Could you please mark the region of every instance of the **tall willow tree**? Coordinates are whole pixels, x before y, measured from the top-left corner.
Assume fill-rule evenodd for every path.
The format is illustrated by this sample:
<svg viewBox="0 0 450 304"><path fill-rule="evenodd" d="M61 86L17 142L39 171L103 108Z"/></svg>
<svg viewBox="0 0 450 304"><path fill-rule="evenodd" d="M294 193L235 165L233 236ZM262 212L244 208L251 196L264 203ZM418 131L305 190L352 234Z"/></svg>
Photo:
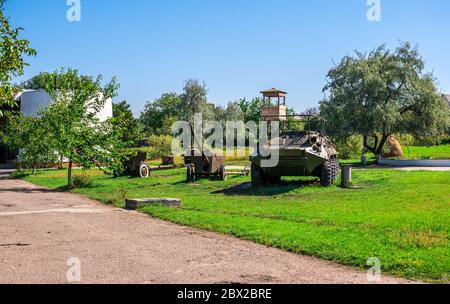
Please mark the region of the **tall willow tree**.
<svg viewBox="0 0 450 304"><path fill-rule="evenodd" d="M365 148L376 155L381 155L384 147L390 136L399 133L406 133L421 137L439 136L445 132L449 126L450 112L448 105L443 100L438 92L435 79L432 74L425 72L425 63L416 48L412 48L409 43L404 43L393 52L382 46L367 54L357 52L355 56L347 56L343 58L340 64L330 70L327 76L328 82L323 91L328 93L329 98L322 102L320 107L321 113L328 121L328 128L333 135L345 137L357 134L363 136Z"/></svg>

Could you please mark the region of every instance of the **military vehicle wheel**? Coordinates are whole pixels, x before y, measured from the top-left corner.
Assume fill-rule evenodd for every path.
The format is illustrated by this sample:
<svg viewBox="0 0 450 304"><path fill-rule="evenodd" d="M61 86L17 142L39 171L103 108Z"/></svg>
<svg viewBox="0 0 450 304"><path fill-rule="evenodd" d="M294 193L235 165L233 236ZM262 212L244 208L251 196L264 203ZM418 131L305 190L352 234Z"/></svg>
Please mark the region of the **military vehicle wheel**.
<svg viewBox="0 0 450 304"><path fill-rule="evenodd" d="M322 186L328 187L332 186L334 182L333 179L334 171L335 171L332 161L327 161L322 167L320 180Z"/></svg>
<svg viewBox="0 0 450 304"><path fill-rule="evenodd" d="M139 168L139 174L140 178L148 178L151 174L150 168L149 167L146 163L142 163Z"/></svg>
<svg viewBox="0 0 450 304"><path fill-rule="evenodd" d="M251 182L252 186L260 186L264 184L265 183L263 175L264 174L260 168L254 164L252 164L251 169Z"/></svg>
<svg viewBox="0 0 450 304"><path fill-rule="evenodd" d="M191 165L187 165L187 182L191 183L195 181L195 171L193 166Z"/></svg>
<svg viewBox="0 0 450 304"><path fill-rule="evenodd" d="M331 162L332 162L333 174L333 182L334 182L338 179L339 173L339 168L340 170L339 163L339 162L337 158L333 158Z"/></svg>
<svg viewBox="0 0 450 304"><path fill-rule="evenodd" d="M219 173L220 180L222 181L226 181L227 179L227 177L225 165L221 165Z"/></svg>

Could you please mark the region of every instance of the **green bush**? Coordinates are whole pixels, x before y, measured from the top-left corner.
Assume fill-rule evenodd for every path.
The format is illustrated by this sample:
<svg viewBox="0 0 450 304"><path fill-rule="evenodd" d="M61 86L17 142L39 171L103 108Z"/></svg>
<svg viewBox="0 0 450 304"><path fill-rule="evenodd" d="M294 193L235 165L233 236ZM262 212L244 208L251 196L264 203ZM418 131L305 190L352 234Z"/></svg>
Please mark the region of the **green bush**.
<svg viewBox="0 0 450 304"><path fill-rule="evenodd" d="M112 175L116 178L124 175L129 168L129 164L131 159L136 156L137 152L137 151L130 149L127 149L119 151L115 151L114 155L113 160L104 171L107 175Z"/></svg>
<svg viewBox="0 0 450 304"><path fill-rule="evenodd" d="M402 146L406 147L417 146L436 146L441 144L445 144L449 143L449 137L448 135L444 135L435 137L434 136L415 137L412 135L407 134L403 134L401 135L397 134L393 136L398 139Z"/></svg>
<svg viewBox="0 0 450 304"><path fill-rule="evenodd" d="M364 149L362 136L353 135L347 138L333 138L335 144L336 144L340 159L344 160L353 159L359 159L363 153Z"/></svg>
<svg viewBox="0 0 450 304"><path fill-rule="evenodd" d="M397 134L393 136L399 141L399 143L403 146L401 147L413 146L417 145L417 141L415 137L409 134Z"/></svg>
<svg viewBox="0 0 450 304"><path fill-rule="evenodd" d="M173 137L164 135L159 136L155 135L152 135L147 141L149 147L140 149L148 154L147 157L148 160L155 160L160 158L166 155L168 155L172 154L172 147Z"/></svg>
<svg viewBox="0 0 450 304"><path fill-rule="evenodd" d="M84 173L76 175L74 175L73 180L73 187L76 188L87 188L91 186L92 186L93 181L91 177L88 175Z"/></svg>

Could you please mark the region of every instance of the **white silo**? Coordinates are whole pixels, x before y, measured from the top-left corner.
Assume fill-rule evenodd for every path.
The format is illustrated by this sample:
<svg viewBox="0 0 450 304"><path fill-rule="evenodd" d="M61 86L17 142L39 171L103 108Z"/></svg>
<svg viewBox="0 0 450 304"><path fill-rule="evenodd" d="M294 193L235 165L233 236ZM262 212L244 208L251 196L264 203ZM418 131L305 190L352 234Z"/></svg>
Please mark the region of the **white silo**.
<svg viewBox="0 0 450 304"><path fill-rule="evenodd" d="M52 101L51 97L46 91L40 90L25 90L20 93L16 95L15 99L20 105L20 112L26 116L36 117L40 111L44 110ZM103 107L97 114L97 118L101 121L105 121L113 116L112 99L107 99Z"/></svg>
<svg viewBox="0 0 450 304"><path fill-rule="evenodd" d="M16 95L16 101L20 103L20 112L26 116L36 117L39 111L43 110L50 104L52 100L50 95L46 92L42 90L26 90Z"/></svg>

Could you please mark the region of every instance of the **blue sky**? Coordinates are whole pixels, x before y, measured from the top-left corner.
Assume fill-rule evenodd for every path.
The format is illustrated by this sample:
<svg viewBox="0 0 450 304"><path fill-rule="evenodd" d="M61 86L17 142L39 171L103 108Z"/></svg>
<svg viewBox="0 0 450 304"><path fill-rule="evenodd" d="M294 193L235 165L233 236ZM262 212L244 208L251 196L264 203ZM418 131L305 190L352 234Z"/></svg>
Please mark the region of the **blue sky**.
<svg viewBox="0 0 450 304"><path fill-rule="evenodd" d="M24 35L38 52L38 56L29 60L30 65L21 79L26 79L42 71L52 71L60 67L78 68L82 73L92 75L103 74L106 79L116 75L121 85L117 101L125 99L131 103L137 115L148 100L153 100L166 92L180 92L185 79L194 78L204 81L208 84L210 101L223 105L238 98L259 96L259 90L275 87L288 91L288 103L298 111L316 105L323 96L322 89L325 84L327 71L346 54L351 54L355 50L370 50L383 43L392 48L398 46L400 40L417 44L427 63L427 70L434 71L442 91L450 92L450 20L448 16L450 0L381 0L381 22L369 22L366 16L368 8L366 0L134 0L81 0L81 22L68 22L66 18L68 7L65 0L9 0L6 11L15 26L26 28Z"/></svg>

